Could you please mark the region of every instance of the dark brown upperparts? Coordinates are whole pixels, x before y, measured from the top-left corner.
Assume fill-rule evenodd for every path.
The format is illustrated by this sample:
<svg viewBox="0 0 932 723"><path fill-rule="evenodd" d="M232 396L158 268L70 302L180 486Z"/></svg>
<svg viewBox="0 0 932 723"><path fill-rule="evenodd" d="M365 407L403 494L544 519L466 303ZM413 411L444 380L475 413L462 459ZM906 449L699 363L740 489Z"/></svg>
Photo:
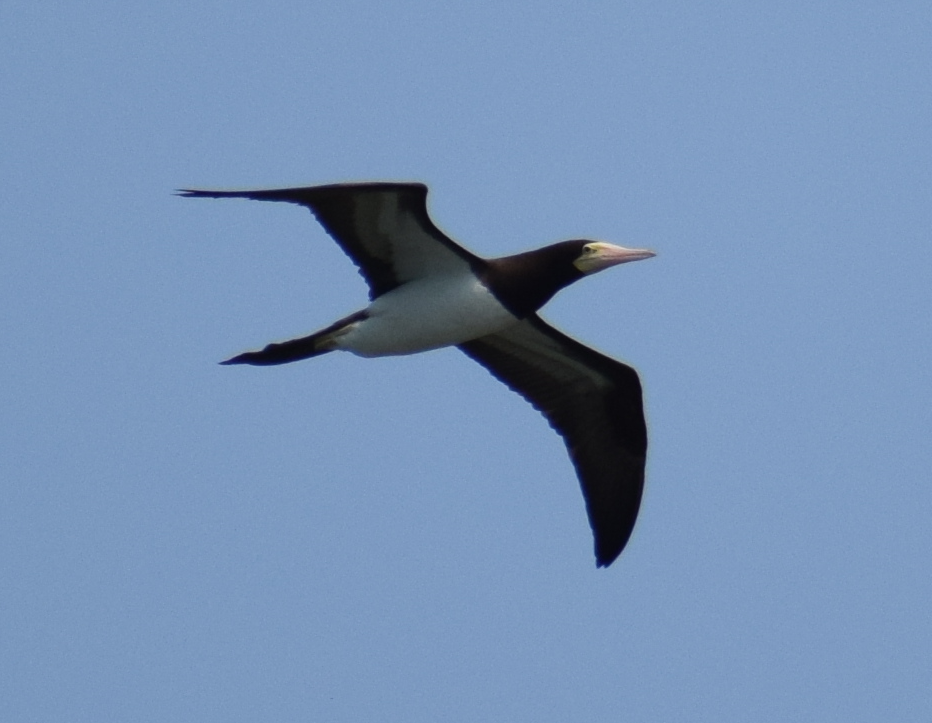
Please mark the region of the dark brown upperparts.
<svg viewBox="0 0 932 723"><path fill-rule="evenodd" d="M482 279L499 301L512 313L520 318L524 318L540 309L561 289L578 280L584 275L573 263L579 256L583 247L590 241L572 240L558 243L536 250L515 255L488 260Z"/></svg>

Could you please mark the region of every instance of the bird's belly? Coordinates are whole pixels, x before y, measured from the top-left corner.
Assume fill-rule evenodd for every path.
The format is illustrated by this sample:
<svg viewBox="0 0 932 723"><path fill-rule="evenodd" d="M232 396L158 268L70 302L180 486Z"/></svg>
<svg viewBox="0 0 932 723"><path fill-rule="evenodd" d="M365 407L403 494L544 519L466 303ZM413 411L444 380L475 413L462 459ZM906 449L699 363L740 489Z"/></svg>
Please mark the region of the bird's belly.
<svg viewBox="0 0 932 723"><path fill-rule="evenodd" d="M519 321L515 316L508 312L480 281L470 274L461 277L433 279L408 283L376 299L367 310L368 318L357 323L337 340L336 347L366 357L409 354L462 343L503 329Z"/></svg>

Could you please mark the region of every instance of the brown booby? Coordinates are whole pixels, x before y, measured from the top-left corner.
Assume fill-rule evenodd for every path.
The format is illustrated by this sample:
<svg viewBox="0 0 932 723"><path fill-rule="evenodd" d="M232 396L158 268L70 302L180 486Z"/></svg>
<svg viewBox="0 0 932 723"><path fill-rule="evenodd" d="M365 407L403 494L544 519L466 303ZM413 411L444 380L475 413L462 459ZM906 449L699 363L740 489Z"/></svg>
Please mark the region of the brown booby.
<svg viewBox="0 0 932 723"><path fill-rule="evenodd" d="M306 206L356 265L370 288L370 306L310 335L241 354L222 364L278 365L341 349L365 357L414 353L454 345L537 408L564 439L581 486L594 536L597 566L608 566L617 558L631 536L643 490L647 440L640 382L635 370L587 347L551 327L535 313L561 289L587 275L615 265L655 256L650 250L625 248L597 241L569 240L515 255L491 259L478 258L445 235L432 223L426 208L427 186L416 183L355 183L300 188L237 191L179 190L179 196L283 201Z"/></svg>

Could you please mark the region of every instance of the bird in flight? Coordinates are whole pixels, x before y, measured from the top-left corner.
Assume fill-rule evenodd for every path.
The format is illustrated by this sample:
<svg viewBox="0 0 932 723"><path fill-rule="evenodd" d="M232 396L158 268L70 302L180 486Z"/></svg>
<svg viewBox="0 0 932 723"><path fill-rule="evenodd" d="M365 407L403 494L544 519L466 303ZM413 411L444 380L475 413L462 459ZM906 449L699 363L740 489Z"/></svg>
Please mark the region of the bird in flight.
<svg viewBox="0 0 932 723"><path fill-rule="evenodd" d="M293 203L307 207L359 269L370 289L370 305L313 334L238 355L222 364L279 365L342 349L363 357L410 354L454 345L534 406L563 438L580 482L593 535L597 567L609 566L625 547L635 523L643 491L647 440L640 381L635 370L576 341L547 324L537 313L560 289L588 275L614 265L653 257L652 250L626 248L592 240L568 240L524 253L492 259L480 258L453 241L435 226L426 210L427 188L424 184L375 182L282 189L232 191L181 189L178 194L186 197L239 198Z"/></svg>

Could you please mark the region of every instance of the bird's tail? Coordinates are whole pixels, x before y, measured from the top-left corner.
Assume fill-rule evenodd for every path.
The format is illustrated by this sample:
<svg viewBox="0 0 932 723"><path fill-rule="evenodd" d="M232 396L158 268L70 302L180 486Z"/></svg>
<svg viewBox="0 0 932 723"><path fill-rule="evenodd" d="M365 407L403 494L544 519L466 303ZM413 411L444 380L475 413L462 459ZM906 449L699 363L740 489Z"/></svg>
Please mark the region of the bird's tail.
<svg viewBox="0 0 932 723"><path fill-rule="evenodd" d="M244 353L222 362L223 365L246 364L262 366L278 365L313 357L332 351L336 348L335 341L355 324L368 317L366 311L360 311L338 321L332 325L311 335L278 343L271 343L261 350Z"/></svg>

